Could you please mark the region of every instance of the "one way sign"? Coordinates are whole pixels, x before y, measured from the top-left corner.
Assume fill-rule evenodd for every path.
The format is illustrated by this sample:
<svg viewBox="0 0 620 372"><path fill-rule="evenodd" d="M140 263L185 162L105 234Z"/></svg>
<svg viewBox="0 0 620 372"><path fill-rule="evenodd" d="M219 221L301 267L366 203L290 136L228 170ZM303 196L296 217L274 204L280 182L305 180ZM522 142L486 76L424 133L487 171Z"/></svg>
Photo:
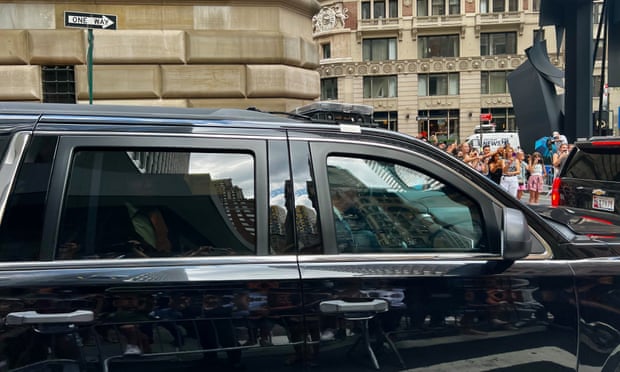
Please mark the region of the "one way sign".
<svg viewBox="0 0 620 372"><path fill-rule="evenodd" d="M117 16L115 15L97 14L66 11L64 14L65 23L65 27L87 28L92 29L109 29L116 30Z"/></svg>

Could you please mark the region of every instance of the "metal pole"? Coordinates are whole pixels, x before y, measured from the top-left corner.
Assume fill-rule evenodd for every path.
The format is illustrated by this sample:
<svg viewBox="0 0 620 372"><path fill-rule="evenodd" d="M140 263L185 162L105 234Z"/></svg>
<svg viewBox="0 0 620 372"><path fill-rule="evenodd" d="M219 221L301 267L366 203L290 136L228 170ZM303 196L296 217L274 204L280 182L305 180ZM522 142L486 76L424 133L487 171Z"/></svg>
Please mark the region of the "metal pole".
<svg viewBox="0 0 620 372"><path fill-rule="evenodd" d="M603 102L605 79L605 74L607 54L607 40L608 30L607 13L605 10L607 1L603 2L603 11L601 16L604 26L605 30L603 38L602 60L601 69L601 73L600 84L598 88L598 92L599 102L597 120L596 135L602 135L601 121L603 108ZM598 40L599 35L597 35L597 45L599 38ZM593 57L596 58L596 53Z"/></svg>
<svg viewBox="0 0 620 372"><path fill-rule="evenodd" d="M93 105L93 43L94 39L93 30L89 28L88 31L88 47L87 66L88 84L89 104Z"/></svg>

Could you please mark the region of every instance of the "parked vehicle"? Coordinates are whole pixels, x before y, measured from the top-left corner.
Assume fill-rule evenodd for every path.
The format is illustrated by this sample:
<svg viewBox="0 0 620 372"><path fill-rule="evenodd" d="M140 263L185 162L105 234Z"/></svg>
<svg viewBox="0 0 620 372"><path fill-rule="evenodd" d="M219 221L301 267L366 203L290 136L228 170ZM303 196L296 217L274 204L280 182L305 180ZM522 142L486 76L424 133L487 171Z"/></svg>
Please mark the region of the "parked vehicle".
<svg viewBox="0 0 620 372"><path fill-rule="evenodd" d="M620 210L620 137L592 137L591 139L576 141L573 149L566 159L558 177L555 177L552 187L551 201L552 205L557 205L612 212L618 214Z"/></svg>
<svg viewBox="0 0 620 372"><path fill-rule="evenodd" d="M550 221L557 222L564 228L570 229L574 234L583 235L596 239L610 241L620 241L620 216L609 212L564 206L552 206L540 204L541 205L530 205L531 208Z"/></svg>
<svg viewBox="0 0 620 372"><path fill-rule="evenodd" d="M467 137L466 141L470 146L472 148L480 149L484 146L489 145L492 151L504 146L505 144L509 144L515 149L519 149L521 148L519 136L517 132L493 132L491 133L476 133L471 135Z"/></svg>
<svg viewBox="0 0 620 372"><path fill-rule="evenodd" d="M359 126L307 123L253 111L104 106L0 103L0 343L0 369L21 371L234 370L260 371L299 370L318 365L322 371L400 370L574 369L616 370L620 365L620 279L619 244L590 237L557 222L547 221L467 165L427 143L399 133Z"/></svg>

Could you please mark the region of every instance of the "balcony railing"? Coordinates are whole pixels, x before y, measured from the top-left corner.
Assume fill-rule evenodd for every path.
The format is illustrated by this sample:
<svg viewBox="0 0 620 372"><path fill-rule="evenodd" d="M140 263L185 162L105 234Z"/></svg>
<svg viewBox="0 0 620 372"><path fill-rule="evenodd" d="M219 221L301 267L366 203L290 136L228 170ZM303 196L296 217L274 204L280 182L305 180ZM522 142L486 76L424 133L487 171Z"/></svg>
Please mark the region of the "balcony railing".
<svg viewBox="0 0 620 372"><path fill-rule="evenodd" d="M516 24L524 22L524 16L523 12L516 11L518 12L487 13L481 13L476 15L476 25L484 25L507 24Z"/></svg>
<svg viewBox="0 0 620 372"><path fill-rule="evenodd" d="M445 26L459 26L464 24L464 16L459 14L460 15L443 15L433 16L419 17L415 17L413 21L413 27L420 28L431 28Z"/></svg>
<svg viewBox="0 0 620 372"><path fill-rule="evenodd" d="M370 19L358 19L359 30L367 30L390 29L397 29L402 27L401 22L401 18L374 18Z"/></svg>

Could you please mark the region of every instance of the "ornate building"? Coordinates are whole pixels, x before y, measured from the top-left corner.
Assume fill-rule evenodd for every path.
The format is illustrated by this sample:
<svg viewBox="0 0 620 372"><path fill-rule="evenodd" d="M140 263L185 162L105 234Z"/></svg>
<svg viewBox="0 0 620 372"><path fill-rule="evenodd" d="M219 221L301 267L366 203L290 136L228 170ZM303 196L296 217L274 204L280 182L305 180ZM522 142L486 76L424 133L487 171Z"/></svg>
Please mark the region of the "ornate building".
<svg viewBox="0 0 620 372"><path fill-rule="evenodd" d="M126 2L115 0L83 1L0 1L0 100L88 103L90 99L88 79L88 48L92 44L92 96L94 103L108 103L207 107L230 107L243 108L254 106L264 110L287 111L319 97L318 53L312 35L311 17L320 9L315 0L215 1L150 1ZM77 12L114 15L117 21L112 27L93 31L94 40L89 44L87 29L66 27L65 12Z"/></svg>
<svg viewBox="0 0 620 372"><path fill-rule="evenodd" d="M533 44L534 38L539 36L546 40L551 62L564 70L562 50L556 46L555 29L538 27L540 0L375 0L335 1L321 1L322 8L313 17L314 40L319 44L321 87L321 99L370 105L374 107L376 120L389 129L415 135L424 134L437 136L440 141L461 141L482 124L495 124L497 131L517 131L512 101L506 81L506 76L526 60L525 50ZM597 14L593 14L593 24L598 24ZM600 58L595 65L600 72ZM595 4L595 9L600 12L600 4Z"/></svg>

